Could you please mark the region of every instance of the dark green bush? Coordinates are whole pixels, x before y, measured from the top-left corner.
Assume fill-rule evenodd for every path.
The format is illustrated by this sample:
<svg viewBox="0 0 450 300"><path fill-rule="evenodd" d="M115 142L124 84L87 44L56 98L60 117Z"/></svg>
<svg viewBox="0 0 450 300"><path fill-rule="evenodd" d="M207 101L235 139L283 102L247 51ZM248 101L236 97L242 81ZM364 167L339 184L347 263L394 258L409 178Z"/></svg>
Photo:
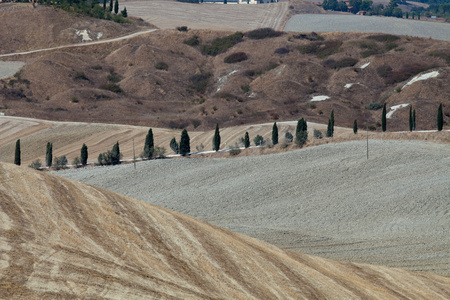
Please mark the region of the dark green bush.
<svg viewBox="0 0 450 300"><path fill-rule="evenodd" d="M400 39L400 37L388 34L380 34L378 35L372 35L367 37L367 39L369 39L374 40L378 42L391 43Z"/></svg>
<svg viewBox="0 0 450 300"><path fill-rule="evenodd" d="M235 156L239 155L241 151L240 148L236 147L233 147L229 152L230 156Z"/></svg>
<svg viewBox="0 0 450 300"><path fill-rule="evenodd" d="M332 59L330 59L324 62L324 65L330 68L335 69L339 69L347 67L351 67L355 65L358 61L357 59L351 58L343 58L343 59L336 61L335 61Z"/></svg>
<svg viewBox="0 0 450 300"><path fill-rule="evenodd" d="M391 67L387 65L384 65L377 68L377 73L380 77L384 78L388 78L392 72L392 68Z"/></svg>
<svg viewBox="0 0 450 300"><path fill-rule="evenodd" d="M368 103L370 104L366 105L366 108L370 110L378 110L382 108L383 108L383 104L379 103Z"/></svg>
<svg viewBox="0 0 450 300"><path fill-rule="evenodd" d="M450 63L450 51L446 50L439 50L441 51L437 51L429 52L428 55L434 57L438 57L445 60L449 65Z"/></svg>
<svg viewBox="0 0 450 300"><path fill-rule="evenodd" d="M188 39L183 41L183 43L194 47L199 45L200 43L199 37L196 35L192 36L192 37Z"/></svg>
<svg viewBox="0 0 450 300"><path fill-rule="evenodd" d="M302 34L294 35L293 37L297 39L305 39L311 41L323 41L324 39L323 37L314 32L309 33L311 34Z"/></svg>
<svg viewBox="0 0 450 300"><path fill-rule="evenodd" d="M119 75L115 73L112 73L107 76L108 81L110 81L112 83L117 83L121 81L122 79L123 78Z"/></svg>
<svg viewBox="0 0 450 300"><path fill-rule="evenodd" d="M239 32L237 32L233 34L222 38L217 38L212 41L210 45L203 45L202 48L202 53L206 55L216 56L217 55L221 53L225 52L230 48L242 41L243 35L243 33Z"/></svg>
<svg viewBox="0 0 450 300"><path fill-rule="evenodd" d="M247 54L243 52L236 52L224 58L224 62L227 63L235 63L247 60L248 58Z"/></svg>
<svg viewBox="0 0 450 300"><path fill-rule="evenodd" d="M283 48L278 48L273 52L276 54L282 55L287 54L291 51L290 50L286 48L282 47Z"/></svg>
<svg viewBox="0 0 450 300"><path fill-rule="evenodd" d="M189 80L191 83L189 87L199 93L205 93L206 90L209 83L209 79L211 76L211 74L210 73L207 73L203 74L197 74L190 77Z"/></svg>
<svg viewBox="0 0 450 300"><path fill-rule="evenodd" d="M115 93L123 93L123 92L122 88L118 85L113 83L108 83L110 84L106 84L101 87L103 89L108 90Z"/></svg>
<svg viewBox="0 0 450 300"><path fill-rule="evenodd" d="M180 26L176 28L178 31L187 32L188 31L188 27L186 26Z"/></svg>
<svg viewBox="0 0 450 300"><path fill-rule="evenodd" d="M385 48L388 52L389 51L398 47L398 45L394 43L389 43L387 44L386 44Z"/></svg>
<svg viewBox="0 0 450 300"><path fill-rule="evenodd" d="M167 71L169 67L167 63L160 61L161 62L157 62L155 65L155 68L159 70L165 70Z"/></svg>
<svg viewBox="0 0 450 300"><path fill-rule="evenodd" d="M246 70L244 73L245 76L251 77L255 76L256 72L253 70Z"/></svg>
<svg viewBox="0 0 450 300"><path fill-rule="evenodd" d="M298 49L302 54L313 54L317 56L319 58L325 58L333 54L337 53L341 51L340 47L342 46L342 41L336 41L338 40L334 41L320 42L315 42L308 44L310 45L299 46Z"/></svg>
<svg viewBox="0 0 450 300"><path fill-rule="evenodd" d="M78 72L74 75L74 79L79 80L84 80L89 81L89 79L87 78L83 72Z"/></svg>
<svg viewBox="0 0 450 300"><path fill-rule="evenodd" d="M262 39L276 37L280 36L285 33L278 31L273 30L275 29L270 28L260 28L248 32L245 34L248 38L253 39Z"/></svg>

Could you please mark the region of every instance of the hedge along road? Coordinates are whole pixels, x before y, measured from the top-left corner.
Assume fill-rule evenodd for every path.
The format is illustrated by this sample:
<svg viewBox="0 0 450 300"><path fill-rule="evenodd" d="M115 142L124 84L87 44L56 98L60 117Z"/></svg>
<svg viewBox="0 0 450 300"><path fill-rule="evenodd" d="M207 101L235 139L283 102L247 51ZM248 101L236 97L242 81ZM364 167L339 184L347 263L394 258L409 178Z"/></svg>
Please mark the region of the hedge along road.
<svg viewBox="0 0 450 300"><path fill-rule="evenodd" d="M54 50L68 48L77 47L81 47L93 45L113 42L132 38L141 35L153 32L159 29L148 29L150 30L146 30L133 33L125 36L114 38L108 39L89 42L87 42L76 44L65 45L48 48L32 50L28 51L11 53L5 54L0 55L0 57L9 57L19 55L23 55L36 53L41 52Z"/></svg>
<svg viewBox="0 0 450 300"><path fill-rule="evenodd" d="M400 19L391 17L381 17L369 16L347 15L317 14L306 14L302 15L294 15L286 24L284 31L305 32L311 31L322 32L338 31L343 32L371 32L375 33L379 32L391 34L415 36L450 41L450 24L444 23L437 23L415 20Z"/></svg>

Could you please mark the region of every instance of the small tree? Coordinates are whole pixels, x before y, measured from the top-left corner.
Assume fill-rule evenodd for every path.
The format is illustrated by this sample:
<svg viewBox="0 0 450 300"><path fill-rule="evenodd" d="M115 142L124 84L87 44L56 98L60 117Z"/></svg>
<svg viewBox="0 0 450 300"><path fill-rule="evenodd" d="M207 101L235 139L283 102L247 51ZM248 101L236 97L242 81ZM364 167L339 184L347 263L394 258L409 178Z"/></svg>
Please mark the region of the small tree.
<svg viewBox="0 0 450 300"><path fill-rule="evenodd" d="M290 132L286 132L285 135L285 139L286 143L291 143L293 140L293 136Z"/></svg>
<svg viewBox="0 0 450 300"><path fill-rule="evenodd" d="M127 10L125 6L124 8L121 12L121 15L125 18L127 18Z"/></svg>
<svg viewBox="0 0 450 300"><path fill-rule="evenodd" d="M318 139L322 139L322 132L320 130L316 129L314 129L313 134L314 138Z"/></svg>
<svg viewBox="0 0 450 300"><path fill-rule="evenodd" d="M83 144L81 149L80 160L81 165L87 165L88 153L88 147L84 144Z"/></svg>
<svg viewBox="0 0 450 300"><path fill-rule="evenodd" d="M81 165L81 161L80 157L75 157L72 162L73 163L71 164L77 168L79 168L82 164Z"/></svg>
<svg viewBox="0 0 450 300"><path fill-rule="evenodd" d="M150 128L146 136L146 137L144 145L143 153L141 154L142 158L150 159L153 157L154 153L154 140L153 136L152 129Z"/></svg>
<svg viewBox="0 0 450 300"><path fill-rule="evenodd" d="M113 8L113 0L110 0L109 7L109 11L112 12Z"/></svg>
<svg viewBox="0 0 450 300"><path fill-rule="evenodd" d="M20 144L20 140L19 138L16 142L15 151L14 164L18 165L19 167L21 164L21 155Z"/></svg>
<svg viewBox="0 0 450 300"><path fill-rule="evenodd" d="M48 142L47 144L46 157L46 165L47 167L51 167L52 165L53 156L52 153L52 143Z"/></svg>
<svg viewBox="0 0 450 300"><path fill-rule="evenodd" d="M248 132L245 133L244 142L244 146L245 148L249 148L250 146L250 141Z"/></svg>
<svg viewBox="0 0 450 300"><path fill-rule="evenodd" d="M180 144L179 151L182 156L185 156L189 154L190 152L190 139L188 133L186 129L184 129L181 134Z"/></svg>
<svg viewBox="0 0 450 300"><path fill-rule="evenodd" d="M36 160L32 162L29 166L29 167L37 170L41 168L42 167L42 163L41 163L40 159L36 159Z"/></svg>
<svg viewBox="0 0 450 300"><path fill-rule="evenodd" d="M179 146L174 136L170 142L170 148L173 150L175 154L179 154Z"/></svg>
<svg viewBox="0 0 450 300"><path fill-rule="evenodd" d="M215 133L213 139L213 150L218 151L220 148L221 137L220 136L219 127L218 123L216 124Z"/></svg>
<svg viewBox="0 0 450 300"><path fill-rule="evenodd" d="M415 108L413 111L413 129L415 132L416 128L416 117Z"/></svg>
<svg viewBox="0 0 450 300"><path fill-rule="evenodd" d="M117 141L115 145L113 147L111 151L111 164L114 165L122 163L120 161L121 155L120 151L119 142Z"/></svg>
<svg viewBox="0 0 450 300"><path fill-rule="evenodd" d="M386 130L386 104L383 105L382 116L382 131L385 132Z"/></svg>
<svg viewBox="0 0 450 300"><path fill-rule="evenodd" d="M353 126L353 130L354 134L356 134L358 130L357 124L357 120L355 118Z"/></svg>
<svg viewBox="0 0 450 300"><path fill-rule="evenodd" d="M264 138L262 136L258 135L253 139L255 145L258 146L262 146L264 143Z"/></svg>
<svg viewBox="0 0 450 300"><path fill-rule="evenodd" d="M334 109L333 109L330 116L331 124L331 136L334 136L334 128L335 122L334 113Z"/></svg>
<svg viewBox="0 0 450 300"><path fill-rule="evenodd" d="M412 131L413 129L413 121L412 110L412 106L410 106L409 117L409 130Z"/></svg>
<svg viewBox="0 0 450 300"><path fill-rule="evenodd" d="M443 127L443 114L442 105L441 103L438 109L437 118L437 129L438 131L442 131Z"/></svg>
<svg viewBox="0 0 450 300"><path fill-rule="evenodd" d="M118 0L115 0L114 7L114 13L117 14L118 14L119 10L119 4Z"/></svg>
<svg viewBox="0 0 450 300"><path fill-rule="evenodd" d="M276 122L273 124L272 133L272 141L273 145L279 144L278 143L278 128Z"/></svg>
<svg viewBox="0 0 450 300"><path fill-rule="evenodd" d="M66 168L68 162L66 156L62 156L58 157L55 157L55 159L53 163L53 167L57 170L63 169Z"/></svg>
<svg viewBox="0 0 450 300"><path fill-rule="evenodd" d="M326 136L328 137L332 137L333 136L332 129L332 122L330 118L328 121Z"/></svg>

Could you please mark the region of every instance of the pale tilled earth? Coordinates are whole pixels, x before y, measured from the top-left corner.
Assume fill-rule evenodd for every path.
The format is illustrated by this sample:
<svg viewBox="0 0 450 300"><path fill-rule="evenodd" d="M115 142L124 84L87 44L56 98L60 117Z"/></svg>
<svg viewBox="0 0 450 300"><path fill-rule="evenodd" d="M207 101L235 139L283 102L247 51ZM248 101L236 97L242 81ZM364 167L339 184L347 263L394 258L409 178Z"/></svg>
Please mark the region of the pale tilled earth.
<svg viewBox="0 0 450 300"><path fill-rule="evenodd" d="M377 141L369 140L369 160L366 159L366 141L358 141L324 145L278 154L230 159L194 159L158 160L139 163L135 171L132 165L65 170L56 173L61 176L77 180L114 191L150 203L160 205L205 221L262 239L276 245L306 253L339 260L380 264L450 276L450 159L450 146L418 141Z"/></svg>

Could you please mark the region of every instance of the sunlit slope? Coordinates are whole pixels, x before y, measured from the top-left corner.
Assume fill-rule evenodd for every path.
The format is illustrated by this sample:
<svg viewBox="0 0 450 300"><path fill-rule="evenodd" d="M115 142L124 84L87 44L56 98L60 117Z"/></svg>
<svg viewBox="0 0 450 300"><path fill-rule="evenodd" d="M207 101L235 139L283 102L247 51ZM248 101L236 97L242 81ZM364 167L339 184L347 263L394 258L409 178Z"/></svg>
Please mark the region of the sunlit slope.
<svg viewBox="0 0 450 300"><path fill-rule="evenodd" d="M450 279L429 274L365 265L344 264L281 249L243 235L200 222L193 218L141 202L98 188L8 164L0 164L0 237L1 241L0 280L0 298L7 299L77 298L116 299L148 298L179 299L225 298L230 299L333 298L410 298L444 299L450 297Z"/></svg>

